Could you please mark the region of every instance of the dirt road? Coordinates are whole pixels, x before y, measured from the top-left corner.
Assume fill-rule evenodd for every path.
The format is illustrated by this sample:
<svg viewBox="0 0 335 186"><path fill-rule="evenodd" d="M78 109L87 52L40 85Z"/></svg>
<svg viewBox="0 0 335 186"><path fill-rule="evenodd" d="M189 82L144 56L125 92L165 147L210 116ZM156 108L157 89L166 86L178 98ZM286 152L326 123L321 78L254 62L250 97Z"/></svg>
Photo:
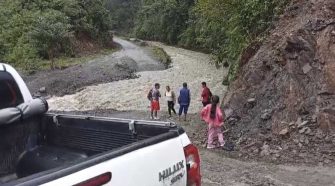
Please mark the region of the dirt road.
<svg viewBox="0 0 335 186"><path fill-rule="evenodd" d="M165 115L160 119L168 121L173 121L182 125L193 142L199 147L201 158L202 186L207 186L269 186L331 186L335 185L335 169L331 167L324 167L320 166L316 167L308 167L304 165L278 165L270 163L249 161L242 161L238 159L238 152L228 152L221 150L208 150L202 147L201 143L204 138L204 133L205 126L197 114L191 114L188 122L179 122L176 117L168 120ZM107 117L113 117L131 119L146 119L148 114L147 112L139 111L124 111L102 110L93 110L95 111L73 112L65 112L72 114L79 114L100 116Z"/></svg>
<svg viewBox="0 0 335 186"><path fill-rule="evenodd" d="M333 168L317 167L294 166L282 165L274 165L256 162L245 162L234 159L228 158L219 153L202 149L201 152L202 162L203 185L212 186L222 185L225 186L242 186L246 185L273 186L328 186L335 185L335 172Z"/></svg>

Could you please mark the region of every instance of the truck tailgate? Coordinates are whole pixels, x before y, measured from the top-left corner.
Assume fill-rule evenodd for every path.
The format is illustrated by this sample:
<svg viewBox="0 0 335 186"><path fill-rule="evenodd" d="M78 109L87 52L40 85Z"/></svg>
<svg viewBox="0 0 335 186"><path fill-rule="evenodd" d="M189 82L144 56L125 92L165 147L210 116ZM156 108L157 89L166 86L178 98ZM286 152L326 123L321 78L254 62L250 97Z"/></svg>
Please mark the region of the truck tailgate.
<svg viewBox="0 0 335 186"><path fill-rule="evenodd" d="M187 181L185 155L184 156L183 146L180 137L176 137L150 146L145 147L112 159L106 161L87 168L80 171L58 179L43 185L47 186L74 185L107 172L111 172L112 176L111 181L105 185L120 186L153 186L166 185L185 186Z"/></svg>

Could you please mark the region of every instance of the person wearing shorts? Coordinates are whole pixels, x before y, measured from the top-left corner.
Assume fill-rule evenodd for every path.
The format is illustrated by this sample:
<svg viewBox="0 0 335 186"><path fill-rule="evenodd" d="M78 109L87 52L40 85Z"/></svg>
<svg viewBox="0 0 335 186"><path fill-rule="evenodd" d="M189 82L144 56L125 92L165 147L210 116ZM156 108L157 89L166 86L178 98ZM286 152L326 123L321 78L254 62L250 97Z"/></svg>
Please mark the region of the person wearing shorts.
<svg viewBox="0 0 335 186"><path fill-rule="evenodd" d="M190 103L191 97L190 91L187 86L187 83L183 83L183 87L180 91L179 97L178 98L178 102L180 106L179 111L179 121L183 112L184 114L184 120L185 122L187 118L187 114Z"/></svg>
<svg viewBox="0 0 335 186"><path fill-rule="evenodd" d="M160 119L158 117L158 112L160 109L160 105L159 100L161 96L160 91L159 93L160 86L159 82L158 84L157 82L152 90L152 94L151 107L151 118L156 120Z"/></svg>

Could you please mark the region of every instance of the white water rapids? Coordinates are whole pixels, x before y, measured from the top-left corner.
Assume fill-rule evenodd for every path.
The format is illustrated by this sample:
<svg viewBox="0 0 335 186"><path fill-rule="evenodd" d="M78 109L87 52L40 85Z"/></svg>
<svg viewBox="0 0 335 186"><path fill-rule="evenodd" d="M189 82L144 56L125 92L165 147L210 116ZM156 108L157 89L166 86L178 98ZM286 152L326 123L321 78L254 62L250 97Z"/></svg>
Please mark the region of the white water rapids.
<svg viewBox="0 0 335 186"><path fill-rule="evenodd" d="M206 54L169 46L164 45L160 43L152 42L151 44L163 48L172 59L172 67L168 69L159 71L145 71L136 73L141 77L136 79L124 80L101 84L94 86L89 86L78 92L72 95L68 95L61 97L53 97L48 100L50 106L50 110L69 111L83 111L99 109L113 109L121 111L127 111L131 110L138 111L147 111L149 103L146 96L148 92L154 83L160 83L162 96L161 104L161 108L164 113L167 109L167 105L164 98L165 86L168 85L178 94L183 82L187 82L191 91L192 99L190 109L190 113L198 113L202 106L200 100L201 82L205 81L213 93L222 97L227 88L221 84L226 71L222 69L217 69L214 65L210 65L210 56ZM128 56L136 61L136 56L132 55ZM140 59L146 59L142 56L139 56ZM123 45L122 39L119 43ZM144 55L140 51L139 55ZM180 106L176 106L177 110Z"/></svg>

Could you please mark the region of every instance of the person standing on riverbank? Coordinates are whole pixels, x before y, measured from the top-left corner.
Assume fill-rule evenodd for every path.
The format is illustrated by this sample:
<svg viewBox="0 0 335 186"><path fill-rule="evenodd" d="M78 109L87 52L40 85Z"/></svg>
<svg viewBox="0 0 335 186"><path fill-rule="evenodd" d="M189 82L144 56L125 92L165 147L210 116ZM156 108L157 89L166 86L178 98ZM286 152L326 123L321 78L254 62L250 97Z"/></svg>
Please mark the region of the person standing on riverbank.
<svg viewBox="0 0 335 186"><path fill-rule="evenodd" d="M178 99L178 103L180 104L179 113L179 121L181 118L182 113L184 113L184 120L185 122L187 118L187 114L191 99L191 95L190 91L187 86L187 83L183 83L183 87L180 91L180 93Z"/></svg>
<svg viewBox="0 0 335 186"><path fill-rule="evenodd" d="M202 87L201 99L202 101L203 107L208 106L206 105L210 104L210 99L211 101L212 94L210 90L207 86L206 82L203 82L201 83Z"/></svg>
<svg viewBox="0 0 335 186"><path fill-rule="evenodd" d="M167 101L168 107L169 118L170 117L172 117L172 112L171 112L172 110L175 115L176 113L176 112L174 108L175 103L176 101L176 97L174 91L171 90L170 86L166 86L166 90L165 95Z"/></svg>
<svg viewBox="0 0 335 186"><path fill-rule="evenodd" d="M155 87L148 93L148 99L150 100L151 104L151 119L159 120L158 116L158 112L160 109L160 105L159 100L161 96L160 91L159 93L160 85L161 84L157 83L153 86Z"/></svg>

